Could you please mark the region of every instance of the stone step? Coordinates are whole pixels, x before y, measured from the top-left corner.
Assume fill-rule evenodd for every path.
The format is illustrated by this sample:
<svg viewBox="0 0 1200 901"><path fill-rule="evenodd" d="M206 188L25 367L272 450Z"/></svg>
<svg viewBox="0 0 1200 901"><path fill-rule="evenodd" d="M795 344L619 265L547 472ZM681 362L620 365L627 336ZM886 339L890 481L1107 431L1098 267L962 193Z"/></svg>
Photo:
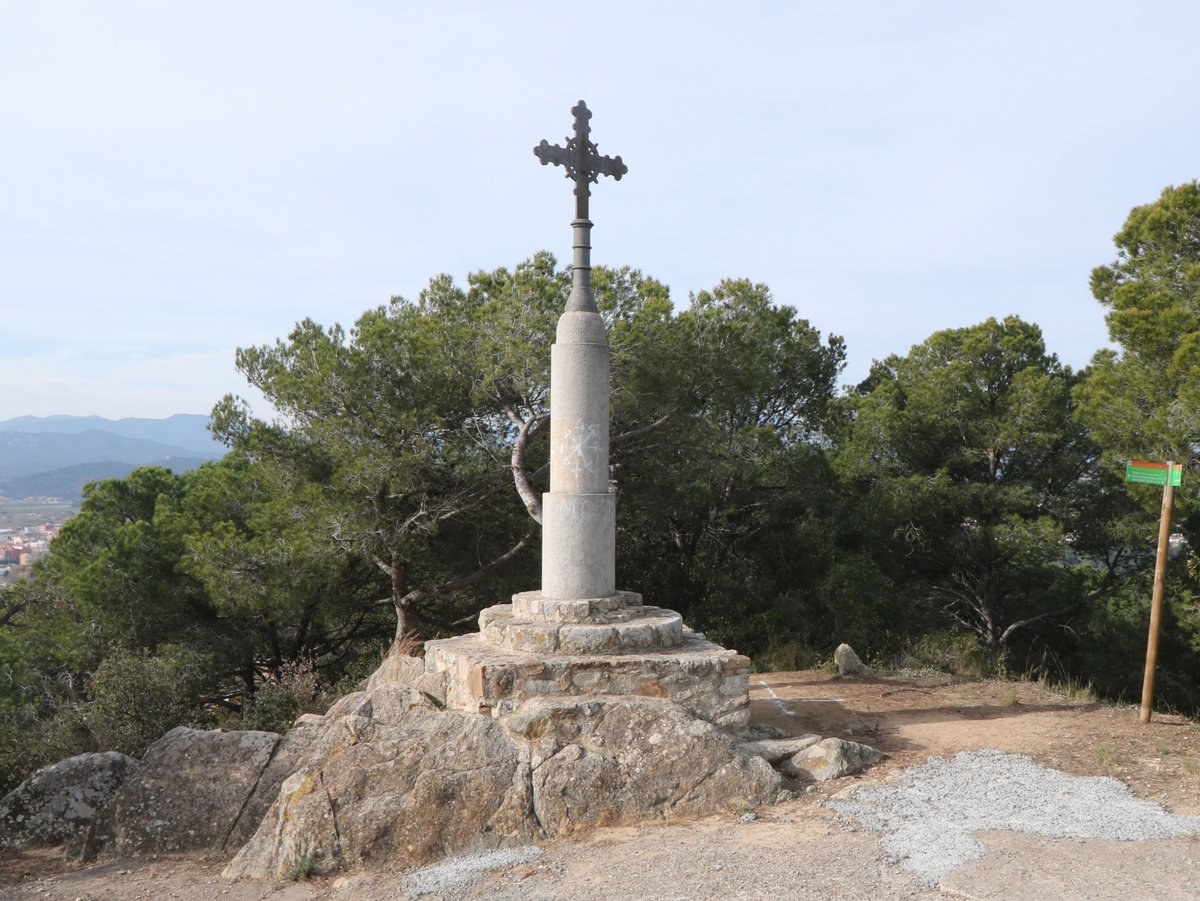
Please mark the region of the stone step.
<svg viewBox="0 0 1200 901"><path fill-rule="evenodd" d="M649 650L675 648L682 642L684 628L682 618L677 612L661 608L640 606L618 608L603 614L593 614L593 620L582 622L550 622L526 618L505 612L503 605L486 616L481 615L481 633L485 641L499 649L535 654L607 655L637 653Z"/></svg>
<svg viewBox="0 0 1200 901"><path fill-rule="evenodd" d="M529 591L513 595L510 613L516 618L537 621L568 623L596 621L623 608L641 608L642 596L636 592L618 591L612 595L598 598L564 599L549 597L538 591ZM481 629L483 617L487 614L486 610L481 616ZM501 605L498 609L504 609L509 605Z"/></svg>

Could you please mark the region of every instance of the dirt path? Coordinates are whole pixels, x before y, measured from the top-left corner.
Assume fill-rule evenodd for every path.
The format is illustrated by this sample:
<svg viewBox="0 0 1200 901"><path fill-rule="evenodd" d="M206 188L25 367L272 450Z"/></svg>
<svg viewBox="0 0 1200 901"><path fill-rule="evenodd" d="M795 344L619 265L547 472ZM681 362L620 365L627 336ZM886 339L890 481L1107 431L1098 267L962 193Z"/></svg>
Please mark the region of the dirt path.
<svg viewBox="0 0 1200 901"><path fill-rule="evenodd" d="M987 855L952 872L933 887L922 886L883 853L879 836L834 816L821 802L851 780L813 788L793 801L756 811L752 821L736 810L702 821L595 830L580 837L542 842L543 855L530 863L480 869L474 880L421 898L600 901L614 898L653 901L718 898L975 899L1193 898L1200 895L1200 839L1142 842L1046 839L1006 831L981 835ZM889 759L859 780L876 782L933 757L986 748L1029 754L1039 763L1076 775L1107 775L1127 781L1137 796L1158 802L1174 813L1200 814L1200 730L1184 718L1160 716L1143 728L1133 708L1106 707L1048 692L1034 685L993 682L956 682L947 677L836 679L820 671L752 676L753 716L794 734L813 732L861 741L886 751ZM67 865L52 853L0 856L0 898L105 901L145 899L195 899L199 901L287 901L404 899L404 872L358 874L279 885L252 882L226 883L218 878L223 862L172 859L111 861L86 867Z"/></svg>

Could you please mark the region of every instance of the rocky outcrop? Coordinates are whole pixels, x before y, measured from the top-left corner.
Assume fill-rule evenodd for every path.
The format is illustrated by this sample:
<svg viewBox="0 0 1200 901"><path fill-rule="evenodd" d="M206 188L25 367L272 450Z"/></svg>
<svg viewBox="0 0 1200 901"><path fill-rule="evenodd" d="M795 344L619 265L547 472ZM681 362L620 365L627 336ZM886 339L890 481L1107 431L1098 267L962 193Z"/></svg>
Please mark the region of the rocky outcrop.
<svg viewBox="0 0 1200 901"><path fill-rule="evenodd" d="M480 632L425 643L423 658L389 655L362 691L342 698L329 711L308 760L285 781L269 814L226 870L226 876L278 877L297 872L325 872L371 862L397 866L423 864L457 851L488 848L583 827L706 814L733 806L769 802L785 791L783 779L762 758L738 748L733 739L749 737L749 659L687 628L677 612L643 605L640 594L620 591L597 597L561 597L532 590L479 613Z"/></svg>
<svg viewBox="0 0 1200 901"><path fill-rule="evenodd" d="M688 816L774 801L784 788L783 780L762 759L743 754L726 734L667 699L614 697L541 697L527 700L509 715L497 717L440 707L417 686L376 681L372 690L345 697L331 709L305 763L284 782L269 815L225 871L226 877L284 877L305 857L316 873L375 863L404 866L427 863L451 853L526 842L535 837L567 833L579 827L631 823L669 816Z"/></svg>
<svg viewBox="0 0 1200 901"><path fill-rule="evenodd" d="M581 827L618 825L666 817L689 817L774 801L785 786L763 759L742 753L728 735L665 699L635 698L585 699L581 698L543 699L530 700L504 721L507 731L527 746L532 780L534 812L544 832L563 835Z"/></svg>
<svg viewBox="0 0 1200 901"><path fill-rule="evenodd" d="M98 811L104 807L139 764L136 759L114 751L79 755L41 769L0 800L0 847L21 848L57 845L77 839L86 831Z"/></svg>
<svg viewBox="0 0 1200 901"><path fill-rule="evenodd" d="M100 856L134 856L153 853L232 852L252 834L278 792L280 784L297 763L315 734L313 726L302 723L284 738L275 733L252 731L234 732L200 731L181 727L171 730L149 748L140 764L95 818L79 841L67 844L69 853L87 860Z"/></svg>
<svg viewBox="0 0 1200 901"><path fill-rule="evenodd" d="M290 730L281 737L269 761L242 807L241 812L221 849L225 852L232 854L249 840L273 804L283 782L300 764L317 736L324 721L321 716L305 715L299 718Z"/></svg>

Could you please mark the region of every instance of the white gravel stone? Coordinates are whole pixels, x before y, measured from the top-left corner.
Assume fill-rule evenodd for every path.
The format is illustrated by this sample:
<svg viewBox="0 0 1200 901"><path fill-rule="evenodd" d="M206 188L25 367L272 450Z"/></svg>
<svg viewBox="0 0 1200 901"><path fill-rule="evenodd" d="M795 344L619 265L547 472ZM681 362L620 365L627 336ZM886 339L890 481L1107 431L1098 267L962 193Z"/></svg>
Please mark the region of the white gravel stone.
<svg viewBox="0 0 1200 901"><path fill-rule="evenodd" d="M525 847L459 855L436 864L416 869L402 878L401 887L407 896L415 898L428 894L441 893L452 895L493 871L512 865L531 862L543 854L542 848L531 845Z"/></svg>
<svg viewBox="0 0 1200 901"><path fill-rule="evenodd" d="M1134 797L1127 784L1107 777L1077 777L1039 766L1026 756L991 750L958 753L953 759L931 758L927 765L908 769L898 781L887 785L857 785L830 798L827 806L873 830L883 832L886 851L926 884L933 884L952 870L984 855L984 847L973 834L981 830L1012 830L1050 838L1091 838L1122 841L1176 838L1200 834L1200 817L1173 815L1157 804Z"/></svg>

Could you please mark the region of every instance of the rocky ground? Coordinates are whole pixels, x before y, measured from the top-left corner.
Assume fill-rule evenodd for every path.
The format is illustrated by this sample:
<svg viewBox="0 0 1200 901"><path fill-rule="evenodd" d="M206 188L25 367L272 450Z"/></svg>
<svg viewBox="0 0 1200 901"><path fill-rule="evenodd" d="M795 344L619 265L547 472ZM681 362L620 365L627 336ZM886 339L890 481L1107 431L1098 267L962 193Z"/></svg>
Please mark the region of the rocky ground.
<svg viewBox="0 0 1200 901"><path fill-rule="evenodd" d="M879 835L835 814L822 803L852 782L878 783L934 757L987 748L1030 755L1038 763L1070 774L1111 776L1128 783L1137 797L1155 801L1176 814L1200 814L1200 729L1182 717L1160 716L1141 727L1135 708L1105 706L1020 683L959 681L946 677L894 677L843 679L815 671L751 676L754 721L771 723L793 734L811 732L868 743L888 753L885 762L862 776L812 788L793 801L752 811L736 810L704 820L597 830L571 838L544 842L518 857L461 859L438 873L375 872L276 884L247 881L228 883L218 877L225 860L164 859L117 860L88 865L67 864L54 852L0 855L0 898L124 901L156 899L315 901L319 899L567 899L848 898L1191 898L1200 893L1200 838L1122 842L1093 839L1049 839L1019 832L993 831L979 836L987 853L927 886L885 854Z"/></svg>

